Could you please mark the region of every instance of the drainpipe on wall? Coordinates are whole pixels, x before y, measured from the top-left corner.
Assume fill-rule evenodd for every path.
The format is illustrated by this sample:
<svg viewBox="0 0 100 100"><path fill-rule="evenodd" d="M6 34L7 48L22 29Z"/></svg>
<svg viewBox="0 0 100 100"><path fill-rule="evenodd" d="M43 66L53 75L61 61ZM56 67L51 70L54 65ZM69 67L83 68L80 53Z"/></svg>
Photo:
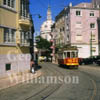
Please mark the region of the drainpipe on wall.
<svg viewBox="0 0 100 100"><path fill-rule="evenodd" d="M92 54L92 30L91 32L90 43L90 57L94 56Z"/></svg>

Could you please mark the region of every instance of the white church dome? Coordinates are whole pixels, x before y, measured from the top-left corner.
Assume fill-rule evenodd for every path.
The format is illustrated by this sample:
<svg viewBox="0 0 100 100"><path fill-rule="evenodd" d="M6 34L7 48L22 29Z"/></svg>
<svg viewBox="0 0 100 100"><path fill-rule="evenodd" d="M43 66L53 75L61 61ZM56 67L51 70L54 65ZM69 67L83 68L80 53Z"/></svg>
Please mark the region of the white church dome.
<svg viewBox="0 0 100 100"><path fill-rule="evenodd" d="M48 40L49 42L51 38L50 34L51 32L51 26L53 25L54 21L52 19L50 6L48 7L47 16L47 20L44 22L43 23L41 26L40 33L41 31L41 37Z"/></svg>
<svg viewBox="0 0 100 100"><path fill-rule="evenodd" d="M41 35L42 33L51 32L51 26L53 25L54 21L50 20L48 20L44 22L41 26Z"/></svg>

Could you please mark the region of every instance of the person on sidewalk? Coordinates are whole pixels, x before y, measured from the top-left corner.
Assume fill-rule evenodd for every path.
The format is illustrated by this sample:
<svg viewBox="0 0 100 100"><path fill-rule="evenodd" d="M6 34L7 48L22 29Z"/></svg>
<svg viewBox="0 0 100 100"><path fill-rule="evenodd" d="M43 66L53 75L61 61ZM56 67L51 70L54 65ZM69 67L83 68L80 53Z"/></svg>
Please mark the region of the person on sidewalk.
<svg viewBox="0 0 100 100"><path fill-rule="evenodd" d="M32 60L31 59L30 65L31 69L30 67L30 72L34 74L35 72L35 62Z"/></svg>

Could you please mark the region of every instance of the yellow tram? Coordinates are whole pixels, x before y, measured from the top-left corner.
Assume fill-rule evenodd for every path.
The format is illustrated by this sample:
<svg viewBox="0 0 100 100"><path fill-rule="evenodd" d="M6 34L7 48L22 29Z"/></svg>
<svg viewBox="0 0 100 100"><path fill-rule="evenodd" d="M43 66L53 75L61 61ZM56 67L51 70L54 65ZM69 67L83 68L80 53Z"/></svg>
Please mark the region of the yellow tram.
<svg viewBox="0 0 100 100"><path fill-rule="evenodd" d="M79 64L78 57L78 51L77 47L73 46L68 46L70 47L67 47L63 49L61 49L58 53L58 64L61 65L65 65L69 67L73 67L78 68Z"/></svg>

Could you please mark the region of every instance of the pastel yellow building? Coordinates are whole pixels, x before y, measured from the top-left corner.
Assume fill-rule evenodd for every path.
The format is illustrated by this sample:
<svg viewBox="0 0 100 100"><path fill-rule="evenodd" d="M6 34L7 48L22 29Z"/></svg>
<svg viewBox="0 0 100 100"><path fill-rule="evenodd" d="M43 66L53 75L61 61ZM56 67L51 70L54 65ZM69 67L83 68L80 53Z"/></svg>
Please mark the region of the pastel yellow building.
<svg viewBox="0 0 100 100"><path fill-rule="evenodd" d="M29 9L29 0L0 0L0 76L4 76L8 74L9 73L13 73L22 71L29 70L30 66L30 55L29 57L30 51L30 41L29 41L32 36L32 34L31 30L32 26L30 14Z"/></svg>

